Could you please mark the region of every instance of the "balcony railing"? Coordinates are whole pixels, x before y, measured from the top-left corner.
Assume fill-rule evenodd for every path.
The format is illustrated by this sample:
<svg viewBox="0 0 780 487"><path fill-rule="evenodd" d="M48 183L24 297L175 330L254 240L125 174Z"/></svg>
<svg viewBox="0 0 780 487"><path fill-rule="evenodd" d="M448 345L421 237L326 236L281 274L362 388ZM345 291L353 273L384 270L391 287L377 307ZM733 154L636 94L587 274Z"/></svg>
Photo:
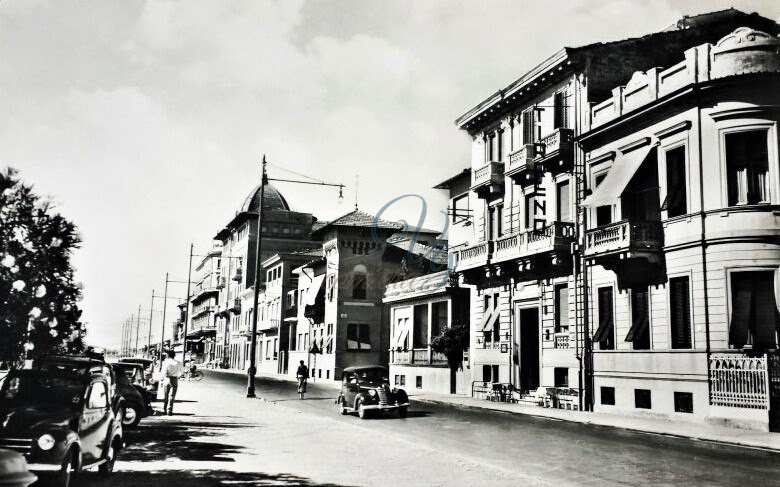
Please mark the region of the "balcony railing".
<svg viewBox="0 0 780 487"><path fill-rule="evenodd" d="M662 238L663 234L661 222L651 221L633 221L626 220L586 231L586 244L585 255L589 256L634 250L639 251L660 251L662 247Z"/></svg>
<svg viewBox="0 0 780 487"><path fill-rule="evenodd" d="M492 241L485 241L458 251L458 256L457 269L462 270L469 269L485 265L488 263L492 249Z"/></svg>
<svg viewBox="0 0 780 487"><path fill-rule="evenodd" d="M527 144L522 146L516 151L509 155L509 164L507 165L505 175L511 177L517 184L532 184L536 182L537 178L536 169L536 165L534 161L535 153L534 144Z"/></svg>
<svg viewBox="0 0 780 487"><path fill-rule="evenodd" d="M280 322L280 320L276 319L265 319L260 322L259 329L264 330L278 329Z"/></svg>
<svg viewBox="0 0 780 487"><path fill-rule="evenodd" d="M442 366L448 364L446 356L438 352L434 352L431 348L419 348L417 349L401 351L397 350L391 350L391 363L395 365L416 365L427 366L431 365Z"/></svg>
<svg viewBox="0 0 780 487"><path fill-rule="evenodd" d="M709 357L710 379L710 404L716 406L736 407L754 409L768 409L768 388L767 361L766 356L754 357L748 357L740 353L714 353Z"/></svg>
<svg viewBox="0 0 780 487"><path fill-rule="evenodd" d="M558 128L550 134L544 137L538 142L541 149L536 155L539 162L544 164L545 170L556 174L563 170L569 169L573 163L573 130L565 128Z"/></svg>
<svg viewBox="0 0 780 487"><path fill-rule="evenodd" d="M555 221L540 230L527 230L495 240L494 252L490 262L501 262L517 258L530 256L557 250L567 251L570 245L575 240L575 224L568 222L559 222Z"/></svg>
<svg viewBox="0 0 780 487"><path fill-rule="evenodd" d="M504 184L504 162L490 162L485 165L477 169L472 172L472 184L471 188L481 198L497 197L503 194Z"/></svg>

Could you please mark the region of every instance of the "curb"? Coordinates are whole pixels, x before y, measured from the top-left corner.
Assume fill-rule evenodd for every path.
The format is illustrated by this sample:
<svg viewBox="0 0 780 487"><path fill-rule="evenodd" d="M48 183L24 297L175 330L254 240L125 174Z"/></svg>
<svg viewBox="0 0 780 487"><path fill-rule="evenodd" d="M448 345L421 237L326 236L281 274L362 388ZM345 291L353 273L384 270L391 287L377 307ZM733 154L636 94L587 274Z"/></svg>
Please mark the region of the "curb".
<svg viewBox="0 0 780 487"><path fill-rule="evenodd" d="M445 405L478 411L489 411L493 412L527 416L555 421L566 421L572 423L584 424L609 428L619 429L647 434L699 441L728 446L735 447L755 449L772 453L780 453L780 446L775 446L737 440L730 441L719 438L715 438L708 436L695 436L663 431L659 431L651 429L627 425L605 424L586 418L562 418L556 417L524 411L497 409L470 404L464 404L443 400L427 398L416 398L412 395L410 399L415 402Z"/></svg>

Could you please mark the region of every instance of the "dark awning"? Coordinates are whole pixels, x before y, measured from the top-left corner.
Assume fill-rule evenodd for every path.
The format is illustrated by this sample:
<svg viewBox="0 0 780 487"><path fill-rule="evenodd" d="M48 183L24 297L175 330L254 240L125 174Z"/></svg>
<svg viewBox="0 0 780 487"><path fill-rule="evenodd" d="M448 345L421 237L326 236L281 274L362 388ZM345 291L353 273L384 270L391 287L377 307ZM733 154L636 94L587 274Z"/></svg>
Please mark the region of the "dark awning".
<svg viewBox="0 0 780 487"><path fill-rule="evenodd" d="M602 321L594 334L592 341L597 342L601 342L607 337L607 333L611 333L612 326L613 324L612 317L611 314L608 318Z"/></svg>
<svg viewBox="0 0 780 487"><path fill-rule="evenodd" d="M645 315L639 318L638 320L634 320L630 329L625 339L626 342L633 342L637 337L642 335L645 331L649 324L649 318Z"/></svg>
<svg viewBox="0 0 780 487"><path fill-rule="evenodd" d="M591 195L585 198L582 202L582 206L591 208L615 204L647 156L650 151L655 146L647 145L618 157L608 172L606 177L596 188Z"/></svg>
<svg viewBox="0 0 780 487"><path fill-rule="evenodd" d="M479 331L491 331L496 323L500 316L500 312L497 308L492 310L487 319L483 318L483 324Z"/></svg>

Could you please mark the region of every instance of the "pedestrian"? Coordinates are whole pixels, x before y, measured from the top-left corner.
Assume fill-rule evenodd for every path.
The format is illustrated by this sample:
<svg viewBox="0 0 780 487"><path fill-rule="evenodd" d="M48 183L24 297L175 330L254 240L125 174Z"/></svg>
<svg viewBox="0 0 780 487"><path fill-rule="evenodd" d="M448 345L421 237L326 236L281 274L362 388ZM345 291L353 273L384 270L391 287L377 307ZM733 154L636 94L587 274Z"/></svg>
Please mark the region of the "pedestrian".
<svg viewBox="0 0 780 487"><path fill-rule="evenodd" d="M303 360L301 360L296 372L296 377L298 380L298 391L300 399L303 399L306 391L307 380L309 375L308 367L305 365Z"/></svg>
<svg viewBox="0 0 780 487"><path fill-rule="evenodd" d="M178 384L179 378L182 374L183 370L181 363L175 360L175 353L172 349L167 352L167 357L162 364L162 370L164 374L164 409L163 413L169 415L173 415L173 405L178 388Z"/></svg>

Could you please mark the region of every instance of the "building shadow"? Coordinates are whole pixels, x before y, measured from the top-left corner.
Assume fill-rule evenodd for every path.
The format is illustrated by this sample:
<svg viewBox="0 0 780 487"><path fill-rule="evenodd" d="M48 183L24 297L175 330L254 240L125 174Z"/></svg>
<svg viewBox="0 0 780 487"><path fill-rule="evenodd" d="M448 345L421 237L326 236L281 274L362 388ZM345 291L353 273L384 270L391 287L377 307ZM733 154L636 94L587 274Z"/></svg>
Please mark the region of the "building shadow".
<svg viewBox="0 0 780 487"><path fill-rule="evenodd" d="M139 462L160 460L172 457L187 461L204 461L233 462L229 455L239 454L245 448L235 445L230 445L213 441L207 439L223 436L226 429L255 427L255 425L239 423L227 423L178 421L176 422L158 422L145 425L141 423L137 429L127 431L125 438L126 446L119 455L120 461Z"/></svg>
<svg viewBox="0 0 780 487"><path fill-rule="evenodd" d="M187 471L177 470L159 470L146 472L114 472L110 477L102 477L93 473L87 473L80 476L78 485L82 487L116 487L146 485L160 485L168 487L192 487L249 486L314 487L347 487L329 483L318 483L304 477L286 473L273 474L260 472L234 472L222 470L191 470Z"/></svg>

